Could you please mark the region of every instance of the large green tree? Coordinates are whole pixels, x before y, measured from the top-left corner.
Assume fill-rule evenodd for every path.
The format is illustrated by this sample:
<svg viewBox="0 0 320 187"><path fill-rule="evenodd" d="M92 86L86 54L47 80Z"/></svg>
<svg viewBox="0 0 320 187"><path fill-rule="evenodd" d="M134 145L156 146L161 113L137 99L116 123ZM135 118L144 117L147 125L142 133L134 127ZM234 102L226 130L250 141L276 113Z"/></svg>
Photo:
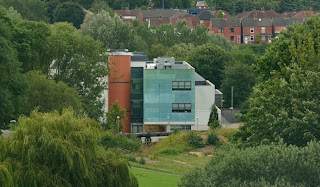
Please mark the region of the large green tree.
<svg viewBox="0 0 320 187"><path fill-rule="evenodd" d="M231 62L231 55L229 54L223 49L219 47L212 44L206 44L197 47L191 50L190 53L188 57L188 62L195 67L196 71L202 76L206 79L211 81L212 83L216 85L217 88L220 88L221 83L223 74L223 71L225 67L225 65Z"/></svg>
<svg viewBox="0 0 320 187"><path fill-rule="evenodd" d="M106 64L107 58L104 54L105 50L100 42L94 40L89 36L83 36L71 25L67 23L55 23L52 27L52 33L48 40L48 47L46 51L50 64L49 75L57 81L64 81L68 86L76 88L82 98L85 113L90 117L97 119L101 117L103 113L102 109L103 105L103 100L101 100L101 94L105 87L106 82L103 81L103 77L107 76L107 68Z"/></svg>
<svg viewBox="0 0 320 187"><path fill-rule="evenodd" d="M12 42L15 32L14 25L10 19L6 14L6 11L0 7L0 63L0 76L1 74L0 83L0 128L7 124L12 120L17 119L22 112L26 101L26 85L25 80L23 76L20 72L20 68L21 64L18 60L17 56L17 52Z"/></svg>
<svg viewBox="0 0 320 187"><path fill-rule="evenodd" d="M249 111L243 116L246 122L240 130L236 137L243 142L255 145L257 144L278 141L282 138L285 143L303 146L312 140L320 140L320 119L318 114L320 109L319 105L320 91L319 83L320 79L319 74L320 67L319 62L319 49L320 39L319 35L320 25L320 17L314 17L307 20L304 25L295 25L279 36L279 39L275 40L257 65L257 69L261 77L260 83L254 88L253 93L249 100Z"/></svg>
<svg viewBox="0 0 320 187"><path fill-rule="evenodd" d="M9 141L4 144L0 138L0 145L1 155L0 166L1 164L0 172L5 171L3 165L7 166L9 173L14 180L12 181L9 177L3 178L14 186L72 186L76 187L83 186L107 186L111 187L132 186L138 186L136 178L129 172L127 159L115 150L104 148L101 144L101 127L99 123L84 117L76 116L72 110L64 110L61 115L57 112L49 113L44 113L34 112L28 117L21 117ZM1 177L0 182L4 179Z"/></svg>
<svg viewBox="0 0 320 187"><path fill-rule="evenodd" d="M54 21L57 22L63 22L65 21L73 24L76 28L80 28L80 25L83 23L85 15L83 8L78 4L73 2L66 2L57 6L54 11Z"/></svg>
<svg viewBox="0 0 320 187"><path fill-rule="evenodd" d="M72 107L75 112L79 113L82 109L81 98L75 88L68 87L65 83L61 82L62 81L57 82L51 79L47 79L46 75L43 74L39 71L30 71L25 75L26 77L28 88L28 102L26 110L27 115L33 110L38 107L40 107L36 110L43 112L50 112L56 110L62 112L63 108Z"/></svg>

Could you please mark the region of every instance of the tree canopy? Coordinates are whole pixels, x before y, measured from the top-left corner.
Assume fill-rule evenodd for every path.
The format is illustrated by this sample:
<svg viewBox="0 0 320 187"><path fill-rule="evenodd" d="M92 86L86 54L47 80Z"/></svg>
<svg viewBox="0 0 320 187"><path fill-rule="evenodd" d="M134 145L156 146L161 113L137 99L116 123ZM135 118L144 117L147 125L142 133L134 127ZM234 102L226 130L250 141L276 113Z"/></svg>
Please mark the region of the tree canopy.
<svg viewBox="0 0 320 187"><path fill-rule="evenodd" d="M101 125L95 121L74 114L72 110L64 110L61 115L57 112L49 113L41 113L34 111L30 117L21 117L11 138L6 140L0 138L0 148L1 152L0 163L0 173L5 175L0 180L0 184L6 183L15 186L108 186L112 187L117 186L138 186L136 178L128 171L127 160L115 150L111 149L105 149L101 144Z"/></svg>

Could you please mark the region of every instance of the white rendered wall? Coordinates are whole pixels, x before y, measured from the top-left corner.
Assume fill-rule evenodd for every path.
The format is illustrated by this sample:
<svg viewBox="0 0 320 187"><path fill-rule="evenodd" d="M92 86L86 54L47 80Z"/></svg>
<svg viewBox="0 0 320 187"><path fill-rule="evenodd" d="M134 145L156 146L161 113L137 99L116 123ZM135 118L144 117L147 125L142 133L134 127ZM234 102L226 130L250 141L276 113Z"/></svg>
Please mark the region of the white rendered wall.
<svg viewBox="0 0 320 187"><path fill-rule="evenodd" d="M215 99L215 85L211 84L208 80L206 85L196 85L195 88L195 125L192 126L192 130L197 130L197 126L198 126L198 130L208 130L209 127L207 125L209 119L210 111L211 113L211 108L214 103ZM197 120L197 116L198 118L198 123Z"/></svg>

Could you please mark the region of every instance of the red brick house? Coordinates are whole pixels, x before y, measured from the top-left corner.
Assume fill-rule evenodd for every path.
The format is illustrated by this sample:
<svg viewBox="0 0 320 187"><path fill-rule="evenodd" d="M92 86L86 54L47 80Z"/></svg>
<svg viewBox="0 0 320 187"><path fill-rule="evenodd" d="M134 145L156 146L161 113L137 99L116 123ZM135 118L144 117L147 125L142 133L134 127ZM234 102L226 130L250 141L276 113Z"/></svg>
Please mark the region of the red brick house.
<svg viewBox="0 0 320 187"><path fill-rule="evenodd" d="M291 17L289 18L273 18L273 30L274 28L273 32L274 36L276 36L281 33L282 30L286 30L288 26L292 25L296 23L301 23L303 22L303 18L297 18Z"/></svg>
<svg viewBox="0 0 320 187"><path fill-rule="evenodd" d="M242 42L241 31L241 19L239 18L231 18L227 19L217 18L212 18L209 25L209 31L215 34L221 35L223 36L232 43L240 43Z"/></svg>
<svg viewBox="0 0 320 187"><path fill-rule="evenodd" d="M213 18L213 17L210 11L206 10L204 10L197 15L197 16L200 21L200 25L201 24L208 28L210 23L210 19Z"/></svg>
<svg viewBox="0 0 320 187"><path fill-rule="evenodd" d="M272 19L266 18L253 19L251 18L243 18L242 21L242 34L243 42L246 43L254 43L267 42L271 42L271 39L273 35L273 28Z"/></svg>

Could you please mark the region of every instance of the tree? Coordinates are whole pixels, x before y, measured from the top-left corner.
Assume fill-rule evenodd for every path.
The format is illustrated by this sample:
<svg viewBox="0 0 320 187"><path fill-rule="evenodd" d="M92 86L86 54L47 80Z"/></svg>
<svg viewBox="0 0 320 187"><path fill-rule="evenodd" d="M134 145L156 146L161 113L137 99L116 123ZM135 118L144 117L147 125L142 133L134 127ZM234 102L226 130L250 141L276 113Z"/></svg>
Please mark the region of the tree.
<svg viewBox="0 0 320 187"><path fill-rule="evenodd" d="M25 18L29 20L38 21L47 21L48 19L46 16L46 2L42 0L3 0L1 3L1 5L7 8L7 9L11 7L16 10L21 14L23 18Z"/></svg>
<svg viewBox="0 0 320 187"><path fill-rule="evenodd" d="M1 161L9 166L13 180L13 186L111 186L138 186L137 179L128 171L128 161L117 150L105 149L101 144L101 133L100 124L95 121L74 114L72 110L64 110L61 115L57 112L49 113L41 113L34 111L30 117L21 117L7 146L6 155Z"/></svg>
<svg viewBox="0 0 320 187"><path fill-rule="evenodd" d="M243 149L235 148L231 146L226 146L216 151L212 158L203 170L199 169L194 169L183 176L179 185L180 187L197 186L239 186L243 187L248 186L293 186L297 187L320 185L320 180L318 177L320 173L320 169L316 166L320 164L317 154L320 147L320 143L312 142L305 147L301 148L294 146L288 146L282 143L279 144L265 145Z"/></svg>
<svg viewBox="0 0 320 187"><path fill-rule="evenodd" d="M207 125L211 128L209 129L213 129L220 128L221 126L220 121L219 123L219 118L216 106L214 105L212 105L211 110L209 117L208 123Z"/></svg>
<svg viewBox="0 0 320 187"><path fill-rule="evenodd" d="M27 72L33 70L40 70L47 74L49 69L50 63L46 52L48 44L48 39L51 34L51 30L48 24L42 22L30 21L26 20L22 20L17 23L17 31L14 36L13 40L15 44L15 48L17 49L18 53L18 58L21 63L22 61L22 71Z"/></svg>
<svg viewBox="0 0 320 187"><path fill-rule="evenodd" d="M205 44L197 47L191 50L189 55L188 58L188 62L195 67L196 71L202 76L206 79L211 81L212 83L216 85L217 88L220 88L221 82L222 80L223 70L226 64L230 63L231 59L231 56L224 50L214 45L209 44Z"/></svg>
<svg viewBox="0 0 320 187"><path fill-rule="evenodd" d="M153 44L149 50L148 54L148 58L151 59L164 56L166 53L167 52L167 48L161 44L154 44L154 46Z"/></svg>
<svg viewBox="0 0 320 187"><path fill-rule="evenodd" d="M111 17L107 11L103 10L94 15L88 14L86 16L84 22L81 26L81 33L84 35L88 35L99 41L103 43L106 48L124 49L129 49L130 51L134 51L138 48L139 44L139 38L136 37L132 27L129 23L125 23L117 16Z"/></svg>
<svg viewBox="0 0 320 187"><path fill-rule="evenodd" d="M221 90L224 95L224 101L225 99L224 106L227 106L225 107L231 106L231 87L233 87L233 107L236 108L242 107L244 103L249 97L252 91L252 89L256 82L256 75L253 70L252 66L238 62L234 62L236 63L231 63L227 65L223 72L224 74L221 86Z"/></svg>
<svg viewBox="0 0 320 187"><path fill-rule="evenodd" d="M69 107L73 108L75 112L79 113L82 109L81 99L76 89L74 88L68 87L65 83L61 82L57 82L53 80L47 79L45 75L38 71L30 71L25 75L26 77L28 88L28 103L26 111L26 114L28 114L37 107L41 107L36 110L43 112L51 112L56 110L62 112L63 108L67 108Z"/></svg>
<svg viewBox="0 0 320 187"><path fill-rule="evenodd" d="M119 132L123 129L123 127L121 123L120 119L123 120L127 119L126 116L126 110L122 108L118 102L116 102L112 104L109 110L106 115L107 120L106 121L105 128L106 130L110 130L114 131L118 133Z"/></svg>
<svg viewBox="0 0 320 187"><path fill-rule="evenodd" d="M106 82L103 81L108 72L106 62L107 58L104 54L105 50L100 42L96 41L88 36L82 36L74 27L67 23L55 23L52 27L52 33L48 40L48 47L46 51L48 56L49 62L51 62L49 72L49 76L53 78L57 81L64 81L68 86L76 88L82 98L83 105L85 113L90 117L98 120L103 114L102 110L104 101L101 98L101 94L105 87Z"/></svg>
<svg viewBox="0 0 320 187"><path fill-rule="evenodd" d="M54 21L57 22L63 22L65 21L73 24L76 28L80 28L80 25L83 23L85 15L83 8L78 4L73 2L66 2L59 5L55 8L54 15Z"/></svg>
<svg viewBox="0 0 320 187"><path fill-rule="evenodd" d="M191 44L179 43L181 44L176 44L167 50L167 52L165 56L173 57L178 61L183 61L187 60L188 54L189 56L189 51L195 47L193 46L195 45Z"/></svg>
<svg viewBox="0 0 320 187"><path fill-rule="evenodd" d="M17 52L12 42L14 35L16 31L14 28L15 26L6 14L6 11L0 7L0 63L0 73L1 77L0 82L0 128L2 128L6 125L12 120L16 120L20 114L21 114L26 103L26 85L25 80L23 76L20 71L21 64L18 60L17 56Z"/></svg>

